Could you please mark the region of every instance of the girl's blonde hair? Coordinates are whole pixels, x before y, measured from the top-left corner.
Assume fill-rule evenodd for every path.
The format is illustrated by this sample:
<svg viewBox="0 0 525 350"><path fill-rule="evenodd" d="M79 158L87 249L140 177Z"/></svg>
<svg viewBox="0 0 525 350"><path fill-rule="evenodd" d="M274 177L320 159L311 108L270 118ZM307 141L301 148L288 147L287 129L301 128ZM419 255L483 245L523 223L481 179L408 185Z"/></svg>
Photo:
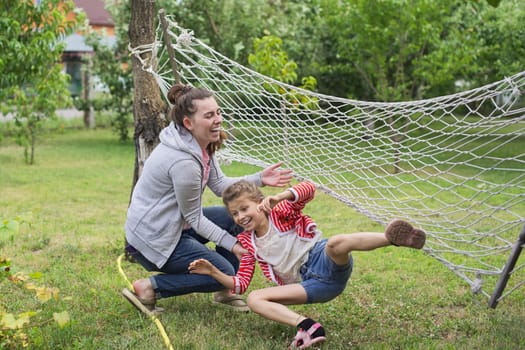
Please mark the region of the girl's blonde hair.
<svg viewBox="0 0 525 350"><path fill-rule="evenodd" d="M252 200L257 203L261 202L264 198L263 194L257 186L253 183L246 180L240 180L226 188L222 194L222 199L224 204L228 209L228 204L234 200L242 196L243 195L247 195L248 199Z"/></svg>

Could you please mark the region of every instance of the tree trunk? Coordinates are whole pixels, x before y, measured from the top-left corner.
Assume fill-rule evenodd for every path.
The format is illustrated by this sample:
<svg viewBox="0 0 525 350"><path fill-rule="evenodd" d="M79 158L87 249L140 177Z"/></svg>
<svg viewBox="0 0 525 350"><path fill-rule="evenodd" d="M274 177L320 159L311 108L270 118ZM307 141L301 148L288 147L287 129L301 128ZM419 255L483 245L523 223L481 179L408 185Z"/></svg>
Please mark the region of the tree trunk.
<svg viewBox="0 0 525 350"><path fill-rule="evenodd" d="M131 192L141 174L145 161L159 142L158 136L160 132L168 123L167 119L168 109L168 105L162 100L160 89L153 76L149 73L144 71L140 62L137 58L133 56L132 61L134 92L133 108L135 133L134 131L134 140L136 153L134 173ZM155 39L155 20L157 17L154 0L131 0L131 16L129 30L130 45L134 48L140 45L149 44L153 43ZM150 59L151 53L146 53L143 58Z"/></svg>
<svg viewBox="0 0 525 350"><path fill-rule="evenodd" d="M94 129L95 125L94 111L92 97L92 83L91 79L92 69L92 58L89 54L87 58L86 70L82 74L83 81L82 82L82 95L83 100L88 102L88 106L83 112L84 126L88 129Z"/></svg>

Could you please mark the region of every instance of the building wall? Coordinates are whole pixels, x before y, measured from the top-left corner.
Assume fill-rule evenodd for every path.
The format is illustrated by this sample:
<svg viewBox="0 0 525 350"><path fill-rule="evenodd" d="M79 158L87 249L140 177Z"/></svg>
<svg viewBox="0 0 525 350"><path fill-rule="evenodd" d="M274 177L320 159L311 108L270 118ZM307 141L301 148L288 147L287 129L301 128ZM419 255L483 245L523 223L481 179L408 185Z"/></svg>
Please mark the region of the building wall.
<svg viewBox="0 0 525 350"><path fill-rule="evenodd" d="M88 82L93 81L86 66L94 53L93 48L85 44L84 38L86 33L80 31L66 38L66 48L62 57L63 71L71 77L69 89L73 97L78 97L87 98L89 94ZM105 44L111 46L115 41L115 29L111 15L105 8L105 3L101 0L74 0L75 6L83 10L88 20L89 29L98 33L104 37ZM74 13L70 13L67 18L72 19L77 15Z"/></svg>

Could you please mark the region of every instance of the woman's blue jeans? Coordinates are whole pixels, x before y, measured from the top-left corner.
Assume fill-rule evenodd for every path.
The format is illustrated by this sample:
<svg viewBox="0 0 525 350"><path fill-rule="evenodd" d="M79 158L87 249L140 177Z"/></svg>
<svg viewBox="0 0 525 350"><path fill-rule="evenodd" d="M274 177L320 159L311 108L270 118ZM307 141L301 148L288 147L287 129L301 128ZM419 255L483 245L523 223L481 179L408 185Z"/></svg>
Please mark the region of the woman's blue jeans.
<svg viewBox="0 0 525 350"><path fill-rule="evenodd" d="M208 260L222 272L229 275L234 275L238 268L239 262L235 255L221 247L217 247L216 252L203 245L209 241L195 233L193 229L183 230L180 241L164 266L160 269L148 260L138 252L132 255L136 261L140 263L147 271L157 271L162 273L149 277L155 291L157 299L197 292L213 292L226 289L211 276L188 273L188 267L191 262L197 259L203 258ZM216 206L212 207L203 208L204 215L220 227L226 230L231 234L235 236L243 230L235 223L224 207Z"/></svg>

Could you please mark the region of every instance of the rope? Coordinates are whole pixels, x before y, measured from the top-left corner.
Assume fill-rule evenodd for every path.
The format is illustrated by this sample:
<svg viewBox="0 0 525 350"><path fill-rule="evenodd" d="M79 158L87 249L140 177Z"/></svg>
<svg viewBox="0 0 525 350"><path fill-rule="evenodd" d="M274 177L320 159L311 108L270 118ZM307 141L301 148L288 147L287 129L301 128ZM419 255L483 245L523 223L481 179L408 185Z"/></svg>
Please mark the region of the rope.
<svg viewBox="0 0 525 350"><path fill-rule="evenodd" d="M171 350L175 350L174 349L166 332L164 327L161 322L156 316L157 315L151 313L150 318L155 324L156 325L167 348ZM123 269L122 268L122 259L124 256L124 254L122 254L118 257L117 262L117 264L118 270L122 277L123 277L129 288L131 291L135 292L132 284L127 277Z"/></svg>
<svg viewBox="0 0 525 350"><path fill-rule="evenodd" d="M167 18L170 40L181 82L209 89L214 92L223 113L225 128L230 136L220 152L221 158L263 167L281 160L287 161L285 166L293 169L296 176L314 183L326 193L375 221L384 224L394 217L410 221L427 232L426 253L439 261L470 285L473 292L489 296L487 292L495 285L525 219L525 155L522 144L525 133L525 70L503 80L470 90L423 100L390 103L359 101L320 94L283 83L247 68L224 56L193 36L193 32L179 27L172 19ZM158 29L155 43L130 49L131 53L142 62L144 70L154 75L165 97L175 81L166 47L162 45L164 32ZM513 279L519 286L525 279L525 269L522 262L513 273Z"/></svg>

